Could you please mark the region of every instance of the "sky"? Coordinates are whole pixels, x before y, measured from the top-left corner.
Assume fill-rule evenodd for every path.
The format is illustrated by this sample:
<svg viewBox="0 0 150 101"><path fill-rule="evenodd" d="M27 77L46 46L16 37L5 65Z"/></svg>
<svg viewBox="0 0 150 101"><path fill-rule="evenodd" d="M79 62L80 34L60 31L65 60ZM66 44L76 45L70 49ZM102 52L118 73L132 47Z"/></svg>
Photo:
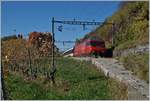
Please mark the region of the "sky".
<svg viewBox="0 0 150 101"><path fill-rule="evenodd" d="M118 1L5 1L1 2L1 30L1 37L20 33L21 33L27 38L29 33L34 31L43 32L51 32L51 22L53 16L56 20L67 21L71 21L74 19L77 21L92 21L94 20L98 22L104 22L106 18L112 15L118 9L120 2ZM93 30L99 26L86 26L86 30L83 30L83 27L80 25L71 25L55 24L55 40L61 40L59 41L68 40L73 41L77 39L77 38L81 38L86 34ZM56 44L60 50L67 50L65 49L70 48L75 44L67 43L69 44L56 43ZM59 26L62 25L63 27L62 32L58 31L58 26ZM16 32L14 30L15 28Z"/></svg>

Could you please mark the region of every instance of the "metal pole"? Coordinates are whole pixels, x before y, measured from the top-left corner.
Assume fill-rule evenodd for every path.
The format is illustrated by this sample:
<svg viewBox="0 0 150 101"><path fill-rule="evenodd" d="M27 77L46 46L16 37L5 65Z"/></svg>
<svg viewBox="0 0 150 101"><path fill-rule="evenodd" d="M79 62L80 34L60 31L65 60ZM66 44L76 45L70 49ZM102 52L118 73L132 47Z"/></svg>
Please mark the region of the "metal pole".
<svg viewBox="0 0 150 101"><path fill-rule="evenodd" d="M54 16L52 19L52 67L54 67Z"/></svg>
<svg viewBox="0 0 150 101"><path fill-rule="evenodd" d="M114 30L115 32L114 28L114 24L113 22L112 31L112 46L114 46Z"/></svg>
<svg viewBox="0 0 150 101"><path fill-rule="evenodd" d="M50 75L51 81L52 79L53 84L55 84L55 80L54 75L56 71L55 65L54 62L54 53L55 55L54 50L55 47L54 46L55 38L54 40L55 35L54 30L54 16L52 19L52 67Z"/></svg>
<svg viewBox="0 0 150 101"><path fill-rule="evenodd" d="M6 91L4 79L4 74L3 65L1 65L1 92L2 90L1 96L1 100L7 100L8 97Z"/></svg>

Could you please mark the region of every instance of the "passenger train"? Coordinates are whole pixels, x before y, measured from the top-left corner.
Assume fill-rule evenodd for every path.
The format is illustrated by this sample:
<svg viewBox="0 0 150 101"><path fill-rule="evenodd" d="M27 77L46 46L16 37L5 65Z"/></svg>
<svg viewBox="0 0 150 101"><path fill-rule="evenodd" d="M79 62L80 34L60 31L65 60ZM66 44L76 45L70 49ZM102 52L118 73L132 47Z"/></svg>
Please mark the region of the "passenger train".
<svg viewBox="0 0 150 101"><path fill-rule="evenodd" d="M92 37L85 39L83 39L76 43L74 48L73 51L73 56L77 57L82 56L95 56L95 57L99 56L103 57L105 54L106 49L105 46L105 42L101 39L95 36L92 36Z"/></svg>

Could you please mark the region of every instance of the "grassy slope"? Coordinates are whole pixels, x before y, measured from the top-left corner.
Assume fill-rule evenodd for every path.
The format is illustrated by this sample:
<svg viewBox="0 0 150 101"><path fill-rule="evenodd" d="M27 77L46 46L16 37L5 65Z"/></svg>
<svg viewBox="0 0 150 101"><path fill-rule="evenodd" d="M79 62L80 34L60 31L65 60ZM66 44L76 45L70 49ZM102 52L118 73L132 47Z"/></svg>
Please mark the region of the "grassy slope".
<svg viewBox="0 0 150 101"><path fill-rule="evenodd" d="M134 47L138 45L148 44L149 40L149 27L148 29L149 23L148 25L149 19L149 12L148 5L149 5L147 1L139 1L135 2L124 2L120 7L117 12L114 13L111 17L107 18L106 22L114 22L116 27L114 32L115 34L115 40L114 38L115 44L115 50L113 51L126 49ZM135 75L144 80L149 81L148 78L149 71L148 70L148 63L149 59L148 57L148 53L144 53L146 54L139 55L135 54L129 55L125 57L120 57L126 68L134 72ZM105 24L107 25L100 26L100 27L96 29L94 33L98 33L96 34L101 37L105 40L106 44L107 47L111 47L111 43L107 39L110 34L112 26Z"/></svg>
<svg viewBox="0 0 150 101"><path fill-rule="evenodd" d="M147 80L145 81L149 82L149 64L148 66L149 62L149 58L148 53L144 53L146 54L138 54L140 55L136 54L131 54L127 56L123 57L120 58L120 61L122 61L127 69L133 72L133 74L140 78L140 79Z"/></svg>
<svg viewBox="0 0 150 101"><path fill-rule="evenodd" d="M116 20L117 23L120 23L120 28L118 26L118 31L116 31L115 36L116 37L115 40L117 46L116 49L124 49L133 47L140 44L145 44L149 42L149 40L148 35L149 37L148 30L148 25L149 19L147 18L149 13L148 12L148 2L144 1L146 2L142 1L144 2L131 2L124 4L124 6L120 9L116 15L116 19L113 15L112 19ZM120 17L117 18L117 14L119 16L120 14ZM118 19L120 19L120 22L117 20Z"/></svg>
<svg viewBox="0 0 150 101"><path fill-rule="evenodd" d="M20 76L21 75L15 73L15 75L13 72L12 74L8 74L6 80L7 90L9 97L9 99L16 99L18 100L27 99L25 100L29 99L27 100L34 99L44 99L47 95L46 96L46 91L40 87L41 86L35 83L27 82Z"/></svg>
<svg viewBox="0 0 150 101"><path fill-rule="evenodd" d="M101 26L99 26L96 30L92 32L85 36L89 36L90 38L90 34L95 33L100 37L104 39L107 47L111 47L111 37L113 32L114 34L114 43L115 49L119 50L122 49L130 48L140 44L145 44L149 42L148 35L149 37L149 32L148 27L149 17L148 19L149 12L148 1L139 1L133 2L130 1L126 2L122 2L122 3L116 12L111 16L106 19L105 22L114 23L116 29L112 30L112 25L110 24L105 24Z"/></svg>
<svg viewBox="0 0 150 101"><path fill-rule="evenodd" d="M61 59L61 61L58 61L57 64L56 86L52 86L50 83L46 83L44 79L43 78L39 78L35 80L31 81L33 82L27 80L23 80L23 78L20 74L16 73L13 73L6 76L6 82L9 94L9 97L12 99L111 99L111 97L109 93L108 83L108 79L101 73L95 69L90 67L94 67L92 64L84 62L77 62L73 60L69 59Z"/></svg>

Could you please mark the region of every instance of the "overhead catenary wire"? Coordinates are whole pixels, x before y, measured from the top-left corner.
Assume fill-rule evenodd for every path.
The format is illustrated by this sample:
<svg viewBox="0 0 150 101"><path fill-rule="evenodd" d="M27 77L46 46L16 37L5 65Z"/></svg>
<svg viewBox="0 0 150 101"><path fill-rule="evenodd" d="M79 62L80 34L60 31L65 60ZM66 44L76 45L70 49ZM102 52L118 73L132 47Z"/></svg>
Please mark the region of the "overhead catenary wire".
<svg viewBox="0 0 150 101"><path fill-rule="evenodd" d="M113 23L103 22L95 22L95 20L91 21L93 22L87 21L76 21L75 19L72 21L67 21L55 20L53 16L51 23L52 21L52 41L53 45L52 50L52 65L55 70L56 70L54 62L54 41L55 43L54 38L55 32L54 31L55 27L54 29L54 24L57 23L63 24L74 25L82 25L83 26L83 30L85 30L85 26L88 25L100 25L107 24L111 24ZM58 29L61 33L62 31L62 24ZM52 74L53 76L54 78L54 73ZM52 70L53 72L53 69Z"/></svg>

